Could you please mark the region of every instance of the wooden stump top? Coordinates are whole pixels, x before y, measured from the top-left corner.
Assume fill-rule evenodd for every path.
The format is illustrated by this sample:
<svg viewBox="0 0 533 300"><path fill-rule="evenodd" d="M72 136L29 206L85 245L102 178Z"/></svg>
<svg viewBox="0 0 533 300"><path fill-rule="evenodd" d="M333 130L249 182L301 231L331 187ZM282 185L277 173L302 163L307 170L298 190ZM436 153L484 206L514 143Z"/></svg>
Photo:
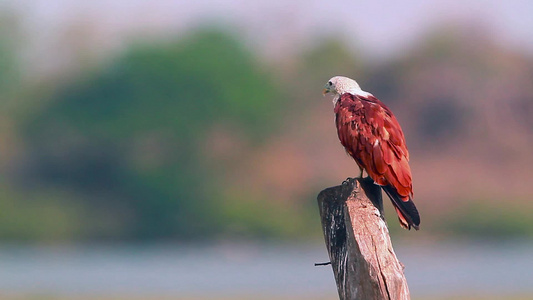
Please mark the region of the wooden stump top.
<svg viewBox="0 0 533 300"><path fill-rule="evenodd" d="M338 289L340 300L359 299L410 299L407 283L403 271L403 266L398 260L394 252L386 223L383 217L381 187L375 185L371 179L349 179L341 185L325 189L318 196L318 202L326 244Z"/></svg>

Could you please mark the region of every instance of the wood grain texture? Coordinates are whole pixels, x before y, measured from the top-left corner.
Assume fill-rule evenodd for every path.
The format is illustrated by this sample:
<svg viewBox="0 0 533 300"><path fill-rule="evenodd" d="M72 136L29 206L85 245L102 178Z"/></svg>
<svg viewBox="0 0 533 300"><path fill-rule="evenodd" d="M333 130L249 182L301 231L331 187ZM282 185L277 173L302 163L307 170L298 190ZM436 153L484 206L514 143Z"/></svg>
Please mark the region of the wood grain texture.
<svg viewBox="0 0 533 300"><path fill-rule="evenodd" d="M318 201L324 236L339 294L340 300L359 299L410 299L409 292L402 265L398 260L395 254L391 243L387 226L383 218L382 207L381 190L379 186L374 185L372 179L348 179L342 185L325 189L318 195Z"/></svg>

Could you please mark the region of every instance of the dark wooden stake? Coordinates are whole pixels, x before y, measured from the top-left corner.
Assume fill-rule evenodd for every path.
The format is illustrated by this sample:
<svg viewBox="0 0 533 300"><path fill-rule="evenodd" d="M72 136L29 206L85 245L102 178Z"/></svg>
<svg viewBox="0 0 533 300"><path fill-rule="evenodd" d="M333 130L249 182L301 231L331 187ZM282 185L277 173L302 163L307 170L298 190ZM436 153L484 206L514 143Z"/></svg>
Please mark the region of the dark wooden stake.
<svg viewBox="0 0 533 300"><path fill-rule="evenodd" d="M318 196L318 202L326 244L338 290L340 300L363 299L381 299L401 300L410 299L408 287L403 271L403 266L398 260L394 252L386 223L383 217L383 210L381 194L381 188L373 183L370 178L363 179L347 179L342 185L325 189Z"/></svg>

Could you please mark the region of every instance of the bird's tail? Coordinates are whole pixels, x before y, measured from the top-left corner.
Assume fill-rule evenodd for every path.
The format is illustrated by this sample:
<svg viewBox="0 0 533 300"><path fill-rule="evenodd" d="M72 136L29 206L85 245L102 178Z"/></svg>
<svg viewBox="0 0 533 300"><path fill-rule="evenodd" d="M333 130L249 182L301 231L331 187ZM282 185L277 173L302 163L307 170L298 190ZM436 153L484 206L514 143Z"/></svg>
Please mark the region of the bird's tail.
<svg viewBox="0 0 533 300"><path fill-rule="evenodd" d="M400 222L401 226L405 228L410 230L411 227L417 230L419 229L420 221L420 217L417 209L411 197L406 197L404 198L398 194L395 188L390 185L382 186L383 189L387 194L391 200L397 212Z"/></svg>

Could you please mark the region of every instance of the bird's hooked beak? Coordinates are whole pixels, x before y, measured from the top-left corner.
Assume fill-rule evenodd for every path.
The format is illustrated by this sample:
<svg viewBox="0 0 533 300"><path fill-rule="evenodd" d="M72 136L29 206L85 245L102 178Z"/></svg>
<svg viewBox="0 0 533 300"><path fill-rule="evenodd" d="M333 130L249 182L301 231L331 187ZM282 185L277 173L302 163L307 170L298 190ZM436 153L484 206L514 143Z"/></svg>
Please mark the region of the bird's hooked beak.
<svg viewBox="0 0 533 300"><path fill-rule="evenodd" d="M331 92L330 87L327 83L324 87L323 91L322 93L324 97L327 93Z"/></svg>

